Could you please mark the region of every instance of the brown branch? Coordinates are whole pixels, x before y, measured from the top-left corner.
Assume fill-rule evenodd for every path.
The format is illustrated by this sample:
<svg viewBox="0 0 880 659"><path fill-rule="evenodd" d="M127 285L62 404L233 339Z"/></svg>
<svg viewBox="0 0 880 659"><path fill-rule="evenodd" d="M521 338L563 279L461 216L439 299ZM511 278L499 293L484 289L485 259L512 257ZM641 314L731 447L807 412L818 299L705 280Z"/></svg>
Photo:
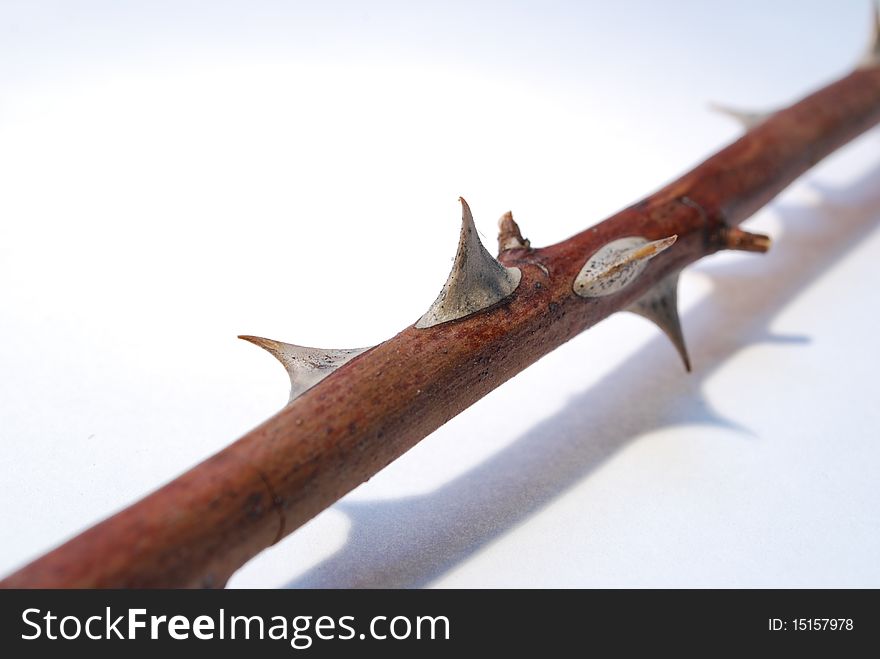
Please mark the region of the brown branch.
<svg viewBox="0 0 880 659"><path fill-rule="evenodd" d="M271 342L273 350L290 362L313 360L312 369L327 368L328 376L309 380L309 387L283 410L233 444L135 504L91 528L0 582L4 587L75 587L222 586L235 570L260 551L281 539L401 455L425 436L544 355L612 313L629 307L655 320L676 342L685 357L674 307L674 284L677 273L690 263L724 248L766 252L770 240L738 229L738 225L819 160L880 121L880 67L873 59L851 74L761 121L740 139L670 185L599 224L551 247L532 249L509 214L501 221L499 270L514 292L501 291L495 304L447 322L426 321L365 352L334 352L323 365L312 352L286 354L284 344ZM465 271L478 255L459 252L462 282L479 280L480 272ZM465 285L451 278L431 312L442 315L448 293ZM629 252L608 244L630 237L641 239ZM592 292L586 296L575 288L576 279ZM467 211L462 245L469 241Z"/></svg>

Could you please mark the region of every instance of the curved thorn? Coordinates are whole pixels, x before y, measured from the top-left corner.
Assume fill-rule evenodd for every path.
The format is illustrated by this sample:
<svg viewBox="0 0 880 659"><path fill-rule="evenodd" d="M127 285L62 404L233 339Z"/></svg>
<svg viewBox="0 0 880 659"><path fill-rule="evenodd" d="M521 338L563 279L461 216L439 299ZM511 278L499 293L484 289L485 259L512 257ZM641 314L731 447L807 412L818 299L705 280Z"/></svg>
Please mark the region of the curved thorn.
<svg viewBox="0 0 880 659"><path fill-rule="evenodd" d="M458 248L451 272L439 295L429 309L415 324L416 328L422 329L468 316L496 304L514 292L521 280L521 271L517 268L507 268L497 261L485 248L480 241L469 206L463 198L458 198L462 205L462 226Z"/></svg>
<svg viewBox="0 0 880 659"><path fill-rule="evenodd" d="M324 349L305 347L250 335L240 335L238 338L248 341L266 350L278 359L287 371L291 382L289 401L291 401L318 383L344 364L370 348L346 349Z"/></svg>
<svg viewBox="0 0 880 659"><path fill-rule="evenodd" d="M678 310L677 290L680 272L676 272L669 275L656 284L626 309L627 310L642 316L656 324L670 339L681 358L687 372L691 372L691 364L685 342Z"/></svg>

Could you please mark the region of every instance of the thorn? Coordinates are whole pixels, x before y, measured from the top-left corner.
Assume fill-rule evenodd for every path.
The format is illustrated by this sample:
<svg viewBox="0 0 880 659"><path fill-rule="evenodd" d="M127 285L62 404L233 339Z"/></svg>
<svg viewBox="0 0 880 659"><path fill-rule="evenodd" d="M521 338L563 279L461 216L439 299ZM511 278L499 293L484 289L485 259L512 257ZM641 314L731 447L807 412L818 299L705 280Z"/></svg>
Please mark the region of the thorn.
<svg viewBox="0 0 880 659"><path fill-rule="evenodd" d="M577 276L573 286L574 292L583 297L597 297L606 296L617 292L629 284L644 270L649 260L670 247L677 241L677 234L669 237L649 242L644 237L628 237L615 240L602 247L589 258Z"/></svg>
<svg viewBox="0 0 880 659"><path fill-rule="evenodd" d="M669 275L656 284L626 309L644 317L656 324L670 339L682 360L686 371L691 372L691 364L686 347L678 311L677 291L680 272L676 272Z"/></svg>
<svg viewBox="0 0 880 659"><path fill-rule="evenodd" d="M289 402L293 400L325 378L344 364L370 348L348 349L322 349L305 347L248 335L240 335L238 338L248 341L268 351L279 360L287 371L290 378L291 386Z"/></svg>
<svg viewBox="0 0 880 659"><path fill-rule="evenodd" d="M728 227L723 233L723 247L727 249L760 253L766 253L770 248L772 241L768 235L752 233L743 230L738 227Z"/></svg>
<svg viewBox="0 0 880 659"><path fill-rule="evenodd" d="M514 220L511 211L507 211L499 220L499 233L498 237L499 253L510 249L525 248L529 248L530 244L529 240L523 238L519 226Z"/></svg>
<svg viewBox="0 0 880 659"><path fill-rule="evenodd" d="M872 4L872 37L867 51L859 64L859 68L867 68L876 66L880 66L880 0L875 0Z"/></svg>
<svg viewBox="0 0 880 659"><path fill-rule="evenodd" d="M672 246L677 241L677 235L673 235L668 237L650 242L642 248L635 251L627 261L638 260L647 260L652 258L661 252Z"/></svg>
<svg viewBox="0 0 880 659"><path fill-rule="evenodd" d="M710 108L714 111L732 118L741 124L747 131L762 123L774 113L772 112L765 112L745 111L736 109L720 104L714 103L710 103Z"/></svg>
<svg viewBox="0 0 880 659"><path fill-rule="evenodd" d="M458 198L462 205L462 226L458 248L451 272L439 295L426 313L416 322L415 327L421 329L468 316L493 305L512 294L520 282L522 272L517 268L506 268L485 249L479 238L469 206L463 198Z"/></svg>

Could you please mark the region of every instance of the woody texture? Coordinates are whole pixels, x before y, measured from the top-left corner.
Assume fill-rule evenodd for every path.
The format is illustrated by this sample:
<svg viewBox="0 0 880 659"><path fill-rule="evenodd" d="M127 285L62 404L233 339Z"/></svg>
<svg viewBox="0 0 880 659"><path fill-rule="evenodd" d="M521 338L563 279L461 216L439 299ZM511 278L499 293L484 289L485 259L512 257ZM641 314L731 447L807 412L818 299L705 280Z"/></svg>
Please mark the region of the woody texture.
<svg viewBox="0 0 880 659"><path fill-rule="evenodd" d="M497 258L482 243L466 200L461 200L462 221L460 237L451 273L434 301L416 322L377 346L352 349L318 349L250 335L240 337L274 354L291 377L290 401L283 409L234 443L141 500L54 549L0 582L5 587L222 587L233 572L256 554L285 537L404 453L423 438L538 359L616 311L631 311L652 320L668 337L688 371L691 365L677 309L677 281L683 268L722 249L766 253L771 238L746 231L738 226L813 165L880 121L880 15L874 7L872 44L856 68L850 74L771 114L730 111L746 128L742 137L672 183L605 220L556 245L533 247L510 212L500 218Z"/></svg>

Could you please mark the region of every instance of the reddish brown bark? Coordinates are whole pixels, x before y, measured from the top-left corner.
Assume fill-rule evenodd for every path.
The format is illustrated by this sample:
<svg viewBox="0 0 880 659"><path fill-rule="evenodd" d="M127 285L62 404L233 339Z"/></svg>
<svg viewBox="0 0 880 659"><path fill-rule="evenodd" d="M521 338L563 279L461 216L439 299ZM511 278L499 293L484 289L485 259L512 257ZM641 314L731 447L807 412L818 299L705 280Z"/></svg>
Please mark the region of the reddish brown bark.
<svg viewBox="0 0 880 659"><path fill-rule="evenodd" d="M748 246L741 236L730 231L820 159L880 121L880 67L859 70L778 113L681 178L633 206L559 244L537 250L526 247L506 250L500 258L505 265L522 268L522 280L516 292L496 306L466 318L424 329L410 327L347 364L238 441L145 498L76 537L0 582L3 587L95 587L220 586L244 562L298 527L378 471L445 422L539 358L615 311L625 308L662 277L722 248ZM587 299L574 295L571 284L588 256L613 239L633 234L653 240L677 234L676 244L652 260L636 281L613 296Z"/></svg>

